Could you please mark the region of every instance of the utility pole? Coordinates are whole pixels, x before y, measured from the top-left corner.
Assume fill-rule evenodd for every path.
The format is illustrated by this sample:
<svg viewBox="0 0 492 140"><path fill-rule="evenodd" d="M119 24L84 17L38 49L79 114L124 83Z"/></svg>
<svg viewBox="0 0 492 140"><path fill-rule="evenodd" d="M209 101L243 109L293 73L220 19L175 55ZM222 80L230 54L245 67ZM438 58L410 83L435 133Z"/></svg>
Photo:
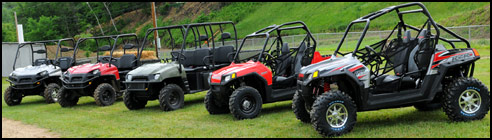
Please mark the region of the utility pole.
<svg viewBox="0 0 492 140"><path fill-rule="evenodd" d="M105 3L104 1L103 3L109 14L111 19L111 21L116 31L118 32L118 31L114 23L113 19L109 10L106 4Z"/></svg>
<svg viewBox="0 0 492 140"><path fill-rule="evenodd" d="M94 12L93 12L91 7L90 6L89 2L86 2L91 11L95 17L98 24L100 28L102 35L104 35L104 32L101 26L97 17Z"/></svg>
<svg viewBox="0 0 492 140"><path fill-rule="evenodd" d="M155 2L151 2L151 15L153 19L153 25L155 29L157 26L156 19L155 6ZM160 48L160 44L157 43L160 43L158 39L160 38L158 38L158 34L157 30L155 31L154 32L154 37L155 43L156 55L158 58L158 48Z"/></svg>
<svg viewBox="0 0 492 140"><path fill-rule="evenodd" d="M15 23L16 31L16 37L17 35L16 39L17 37L17 42L20 43L19 41L18 30L17 24L18 26L17 19L16 12L14 12Z"/></svg>

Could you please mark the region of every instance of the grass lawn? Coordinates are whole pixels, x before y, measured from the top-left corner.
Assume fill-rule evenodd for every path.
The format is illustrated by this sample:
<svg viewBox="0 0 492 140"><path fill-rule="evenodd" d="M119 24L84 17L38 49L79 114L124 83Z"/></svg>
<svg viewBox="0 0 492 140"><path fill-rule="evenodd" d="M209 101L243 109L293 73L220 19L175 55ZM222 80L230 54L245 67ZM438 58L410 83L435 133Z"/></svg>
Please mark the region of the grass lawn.
<svg viewBox="0 0 492 140"><path fill-rule="evenodd" d="M231 114L215 115L209 115L204 106L203 101L206 91L195 94L185 95L185 105L183 109L169 112L160 111L158 101L150 101L144 109L133 111L128 110L120 98L114 105L106 107L100 107L96 105L92 97L81 97L77 106L69 108L61 108L59 104L45 104L42 96L31 96L25 97L20 105L8 107L3 98L3 92L10 85L2 77L2 117L21 121L28 124L33 124L59 134L63 137L321 137L310 124L297 120L291 108L291 100L263 105L263 109L258 118L247 120L236 120ZM411 106L406 108L388 109L358 113L357 122L352 132L345 134L341 138L361 137L365 138L370 137L483 137L490 137L490 113L482 120L467 122L451 122L443 111L420 112ZM490 48L488 44L487 47L477 47L482 57L476 64L475 77L479 79L490 88ZM325 49L320 48L323 54L327 54Z"/></svg>

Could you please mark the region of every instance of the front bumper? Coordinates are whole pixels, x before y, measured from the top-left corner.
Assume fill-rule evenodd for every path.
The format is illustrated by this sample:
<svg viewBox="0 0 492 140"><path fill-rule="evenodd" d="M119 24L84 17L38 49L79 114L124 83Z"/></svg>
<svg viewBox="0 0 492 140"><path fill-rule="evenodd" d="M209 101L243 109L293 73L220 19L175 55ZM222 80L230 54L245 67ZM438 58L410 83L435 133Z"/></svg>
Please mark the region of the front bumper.
<svg viewBox="0 0 492 140"><path fill-rule="evenodd" d="M65 75L61 77L60 78L63 83L63 87L64 87L67 89L83 89L93 84L91 82L98 77L100 76L88 73L84 73L86 74L73 74Z"/></svg>
<svg viewBox="0 0 492 140"><path fill-rule="evenodd" d="M10 82L11 86L15 89L34 89L39 87L42 85L44 85L43 81L47 78L49 77L47 76L43 77L29 76L22 76L14 77L10 76L6 81Z"/></svg>
<svg viewBox="0 0 492 140"><path fill-rule="evenodd" d="M160 81L156 80L148 80L149 78L149 76L134 76L132 79L132 81L123 81L123 82L126 86L126 90L129 91L141 91L139 92L145 91L143 92L150 90L148 89L152 89L152 85L155 84L160 83Z"/></svg>

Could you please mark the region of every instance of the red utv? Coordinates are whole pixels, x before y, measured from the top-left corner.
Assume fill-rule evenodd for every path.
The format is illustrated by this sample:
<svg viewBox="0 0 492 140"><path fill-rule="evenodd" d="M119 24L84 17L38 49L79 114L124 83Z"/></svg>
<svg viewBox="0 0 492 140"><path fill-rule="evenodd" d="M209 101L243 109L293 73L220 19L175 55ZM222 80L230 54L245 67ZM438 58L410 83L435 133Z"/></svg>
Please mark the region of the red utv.
<svg viewBox="0 0 492 140"><path fill-rule="evenodd" d="M316 46L316 42L306 25L300 21L286 23L281 25L273 25L262 29L249 35L244 38L233 59L233 62L228 66L220 69L213 72L210 79L210 89L205 98L206 108L210 114L217 114L230 112L238 119L244 119L255 118L260 112L262 104L286 100L291 100L296 90L296 81L298 73L301 67L311 64ZM306 33L304 39L294 48L289 48L282 35L290 32L289 31L296 33L302 31ZM264 41L264 44L254 45L254 40L259 40ZM327 58L315 58L315 60L321 60ZM274 40L269 42L270 38Z"/></svg>
<svg viewBox="0 0 492 140"><path fill-rule="evenodd" d="M129 41L134 41L138 46L138 39L136 34L120 34L122 35L104 36L98 37L82 38L77 41L76 50L80 49L80 44L88 39L93 39L98 47L99 45L99 40L107 40L109 45L100 46L97 50L97 63L90 64L90 63L69 68L67 72L63 73L60 78L63 82L63 86L60 90L58 96L58 103L63 107L75 106L81 96L93 96L98 106L106 106L111 105L115 102L116 98L121 96L125 86L120 79L120 78L125 76L127 72L137 67L137 57L133 54L125 54L126 50L136 48L136 46ZM123 55L119 58L114 58L113 53L119 46L123 46ZM99 56L99 54L105 51L110 51L110 56ZM124 45L117 45L121 38Z"/></svg>

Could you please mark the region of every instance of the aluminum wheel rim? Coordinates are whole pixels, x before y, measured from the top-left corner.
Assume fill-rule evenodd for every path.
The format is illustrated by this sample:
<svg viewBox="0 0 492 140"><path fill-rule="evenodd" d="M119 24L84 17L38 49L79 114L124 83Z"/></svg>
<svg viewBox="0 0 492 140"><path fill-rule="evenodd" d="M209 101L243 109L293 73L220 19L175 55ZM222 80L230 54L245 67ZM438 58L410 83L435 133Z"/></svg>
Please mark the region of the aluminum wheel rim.
<svg viewBox="0 0 492 140"><path fill-rule="evenodd" d="M462 111L469 114L472 114L476 112L480 109L481 102L481 98L479 92L473 89L469 89L464 91L463 91L458 100L459 101L459 105Z"/></svg>
<svg viewBox="0 0 492 140"><path fill-rule="evenodd" d="M335 128L339 128L343 126L344 126L348 119L348 113L346 108L345 105L344 105L340 103L335 103L331 105L330 105L327 110L326 113L326 120L331 127Z"/></svg>

